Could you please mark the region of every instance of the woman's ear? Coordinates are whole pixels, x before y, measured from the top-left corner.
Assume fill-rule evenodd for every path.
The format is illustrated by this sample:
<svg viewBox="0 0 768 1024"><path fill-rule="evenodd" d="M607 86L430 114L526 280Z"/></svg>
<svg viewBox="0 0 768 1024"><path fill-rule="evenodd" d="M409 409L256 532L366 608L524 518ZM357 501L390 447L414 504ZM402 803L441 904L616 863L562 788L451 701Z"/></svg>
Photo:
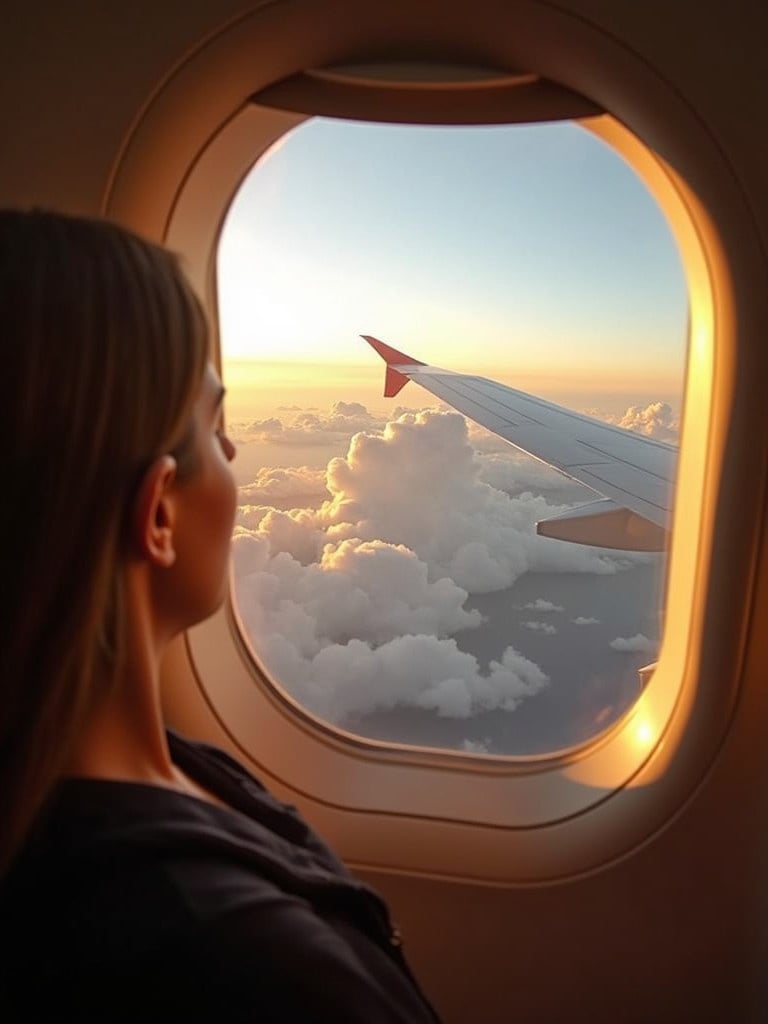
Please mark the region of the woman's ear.
<svg viewBox="0 0 768 1024"><path fill-rule="evenodd" d="M166 454L155 460L146 471L135 498L132 511L133 539L136 552L140 558L159 568L170 568L177 558L174 543L174 533L176 522L176 501L172 486L175 480L177 464L173 457Z"/></svg>

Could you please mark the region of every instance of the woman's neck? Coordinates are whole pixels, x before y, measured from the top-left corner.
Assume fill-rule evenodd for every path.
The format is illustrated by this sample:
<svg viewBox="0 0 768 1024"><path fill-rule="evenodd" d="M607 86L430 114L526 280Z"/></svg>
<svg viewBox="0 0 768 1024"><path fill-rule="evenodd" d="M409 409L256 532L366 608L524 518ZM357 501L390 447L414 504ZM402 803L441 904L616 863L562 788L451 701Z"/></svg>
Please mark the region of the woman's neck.
<svg viewBox="0 0 768 1024"><path fill-rule="evenodd" d="M226 806L223 801L190 778L172 761L161 707L159 683L159 662L168 641L176 630L165 622L152 598L151 580L144 566L127 567L123 583L125 612L124 633L125 658L119 677L108 684L103 700L94 707L81 731L65 770L65 775L121 781L139 782L167 787Z"/></svg>
<svg viewBox="0 0 768 1024"><path fill-rule="evenodd" d="M74 749L67 768L67 774L84 776L160 783L173 779L174 774L157 692L156 680L123 677L92 712L85 723Z"/></svg>
<svg viewBox="0 0 768 1024"><path fill-rule="evenodd" d="M151 712L136 716L135 689L126 708L118 697L107 701L92 717L83 733L65 774L70 776L142 783L173 789L222 806L228 806L222 799L186 775L172 760L158 699Z"/></svg>
<svg viewBox="0 0 768 1024"><path fill-rule="evenodd" d="M103 697L91 710L74 747L65 774L166 784L173 783L174 773L161 710L159 690L159 662L164 645L151 598L150 579L143 567L136 565L127 569L123 581L125 618L123 623L124 653L117 678L108 682Z"/></svg>

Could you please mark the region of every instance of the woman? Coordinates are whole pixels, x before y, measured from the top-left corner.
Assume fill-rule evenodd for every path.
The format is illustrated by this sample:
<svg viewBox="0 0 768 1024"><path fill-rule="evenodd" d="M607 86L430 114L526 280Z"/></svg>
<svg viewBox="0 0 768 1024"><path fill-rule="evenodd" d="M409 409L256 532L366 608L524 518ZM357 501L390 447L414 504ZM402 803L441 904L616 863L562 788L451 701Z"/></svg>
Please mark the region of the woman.
<svg viewBox="0 0 768 1024"><path fill-rule="evenodd" d="M0 625L0 803L0 926L3 999L19 1019L34 1020L427 1022L436 1019L406 967L382 901L350 875L296 814L268 794L237 762L222 752L165 731L158 694L158 663L172 637L212 613L223 602L236 492L229 466L235 448L221 430L222 385L208 362L205 316L171 255L106 222L10 211L0 214L0 311L4 368L1 528L5 608Z"/></svg>

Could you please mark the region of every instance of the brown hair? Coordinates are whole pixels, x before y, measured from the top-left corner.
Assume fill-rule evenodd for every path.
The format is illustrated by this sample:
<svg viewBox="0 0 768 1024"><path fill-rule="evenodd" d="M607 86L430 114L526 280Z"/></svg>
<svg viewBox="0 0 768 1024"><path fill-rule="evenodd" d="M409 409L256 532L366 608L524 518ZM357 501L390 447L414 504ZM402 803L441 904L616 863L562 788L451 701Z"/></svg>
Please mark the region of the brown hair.
<svg viewBox="0 0 768 1024"><path fill-rule="evenodd" d="M207 359L208 337L203 312L172 254L108 222L41 212L0 211L0 343L2 355L0 414L0 532L4 602L0 623L0 875L7 868L62 770L85 718L113 680L122 656L120 588L127 511L133 491L146 468L160 453L174 451L182 474L189 451L191 416Z"/></svg>

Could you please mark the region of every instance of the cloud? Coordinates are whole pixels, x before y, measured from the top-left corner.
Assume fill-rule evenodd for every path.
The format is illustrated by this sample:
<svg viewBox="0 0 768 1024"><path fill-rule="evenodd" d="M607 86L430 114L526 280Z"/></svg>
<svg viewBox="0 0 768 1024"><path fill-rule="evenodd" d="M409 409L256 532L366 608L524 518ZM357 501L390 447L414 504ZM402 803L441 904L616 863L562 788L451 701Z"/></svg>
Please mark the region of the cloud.
<svg viewBox="0 0 768 1024"><path fill-rule="evenodd" d="M326 643L345 643L353 637L380 644L409 632L445 637L480 624L483 618L477 610L464 610L467 593L447 578L429 582L426 567L409 549L379 541L348 540L324 546L319 562L295 557L307 553L290 533L298 518L270 510L261 522L277 519L288 536L280 537L282 550L272 554L272 531L260 533L238 526L233 541L235 571L241 608L248 625L262 633L272 631L298 636L294 628L301 619L302 651L313 655ZM298 538L306 538L299 528ZM293 545L295 553L285 550Z"/></svg>
<svg viewBox="0 0 768 1024"><path fill-rule="evenodd" d="M328 466L328 487L333 499L321 511L331 537L354 536L405 544L428 564L432 578L447 576L471 593L483 593L507 588L526 571L550 571L616 573L618 561L592 548L555 541L535 534L535 523L568 507L548 503L544 497L525 493L514 499L479 480L479 467L467 435L466 422L459 414L425 411L415 415L407 414L387 424L382 434L359 433L352 438L346 457L333 459Z"/></svg>
<svg viewBox="0 0 768 1024"><path fill-rule="evenodd" d="M296 411L296 415L287 423L276 417L244 423L233 423L230 429L236 439L263 443L289 445L321 445L337 443L341 439L348 438L357 431L381 429L385 422L372 415L362 403L337 401L324 413L288 406L281 406L280 411Z"/></svg>
<svg viewBox="0 0 768 1024"><path fill-rule="evenodd" d="M253 420L246 424L231 424L231 428L233 432L237 431L240 435L264 435L268 436L282 433L283 429L283 425L281 420L274 417L263 420Z"/></svg>
<svg viewBox="0 0 768 1024"><path fill-rule="evenodd" d="M542 669L511 647L485 670L456 644L455 636L482 623L480 612L464 607L469 594L508 589L523 572L617 573L622 562L601 551L537 536L535 521L566 508L529 493L513 498L483 481L463 416L426 410L353 434L345 457L330 460L324 476L308 469L262 470L242 494L233 544L237 605L246 630L265 666L299 702L330 722L399 706L427 709L442 716L463 718L491 710L513 711L522 700L539 692L549 681ZM271 507L268 502L325 485L329 496L319 507L284 509ZM369 414L355 403L336 403L322 422L358 421ZM547 635L557 632L552 625L537 622L526 627ZM560 607L540 599L539 611L556 611Z"/></svg>
<svg viewBox="0 0 768 1024"><path fill-rule="evenodd" d="M440 640L430 636L406 635L397 638L375 649L362 641L354 640L345 646L333 645L325 648L310 662L304 662L305 673L297 688L306 705L324 718L337 721L350 714L402 706L408 706L431 710L443 717L466 718L474 714L496 710L513 711L522 699L538 692L549 680L539 668L509 647L500 662L492 661L488 674L481 673L475 658L459 650L454 639Z"/></svg>
<svg viewBox="0 0 768 1024"><path fill-rule="evenodd" d="M574 625L584 626L597 624L601 623L599 619L592 617L579 616L571 620Z"/></svg>
<svg viewBox="0 0 768 1024"><path fill-rule="evenodd" d="M522 626L530 630L539 632L545 635L553 635L557 633L556 627L547 623L536 621L526 621L521 623Z"/></svg>
<svg viewBox="0 0 768 1024"><path fill-rule="evenodd" d="M337 548L329 544L321 563L303 566L286 553L270 556L267 542L243 530L235 536L236 582L239 612L264 664L297 700L326 721L341 722L347 717L400 706L428 709L443 717L464 718L487 710L514 710L521 700L538 692L549 680L537 666L510 647L482 673L475 658L459 650L455 640L445 634L479 624L479 613L462 609L466 593L447 580L428 583L425 566L410 551L381 543L346 541Z"/></svg>
<svg viewBox="0 0 768 1024"><path fill-rule="evenodd" d="M661 401L654 401L644 407L639 405L629 406L621 416L604 413L597 409L584 409L586 414L623 428L673 444L678 444L680 425L679 418L668 403Z"/></svg>
<svg viewBox="0 0 768 1024"><path fill-rule="evenodd" d="M303 566L318 561L327 538L323 530L316 522L316 516L311 509L278 510L269 506L246 506L239 507L233 541L236 548L243 545L242 536L246 534L265 543L267 551L273 554L286 553Z"/></svg>
<svg viewBox="0 0 768 1024"><path fill-rule="evenodd" d="M668 441L676 441L679 433L679 420L674 416L671 406L664 402L653 402L645 407L633 406L628 408L618 423L620 427L633 430L646 436Z"/></svg>
<svg viewBox="0 0 768 1024"><path fill-rule="evenodd" d="M426 410L431 407L426 406L414 407L398 405L387 419L394 420L400 419L399 418L404 415L415 415Z"/></svg>
<svg viewBox="0 0 768 1024"><path fill-rule="evenodd" d="M262 444L297 445L329 445L338 440L338 436L323 429L319 417L307 412L303 412L295 417L290 425L285 425L281 419L273 417L263 420L255 420L243 425L232 425L230 433L237 442L256 442Z"/></svg>
<svg viewBox="0 0 768 1024"><path fill-rule="evenodd" d="M239 488L240 504L267 504L276 500L330 497L325 484L325 470L313 469L305 466L297 468L262 468L251 483Z"/></svg>
<svg viewBox="0 0 768 1024"><path fill-rule="evenodd" d="M611 641L609 645L612 649L623 652L650 652L654 650L655 646L645 635L638 633L630 638L623 638L619 637Z"/></svg>
<svg viewBox="0 0 768 1024"><path fill-rule="evenodd" d="M350 418L361 417L366 419L370 422L373 418L364 405L357 402L348 403L343 401L336 401L331 408L333 417L337 416Z"/></svg>
<svg viewBox="0 0 768 1024"><path fill-rule="evenodd" d="M522 608L536 610L542 612L563 612L564 610L563 606L556 605L552 602L542 598L537 598L536 600L523 606Z"/></svg>
<svg viewBox="0 0 768 1024"><path fill-rule="evenodd" d="M466 752L473 753L486 754L490 753L492 745L492 741L490 737L486 737L481 740L473 740L465 737L461 744L461 749Z"/></svg>

